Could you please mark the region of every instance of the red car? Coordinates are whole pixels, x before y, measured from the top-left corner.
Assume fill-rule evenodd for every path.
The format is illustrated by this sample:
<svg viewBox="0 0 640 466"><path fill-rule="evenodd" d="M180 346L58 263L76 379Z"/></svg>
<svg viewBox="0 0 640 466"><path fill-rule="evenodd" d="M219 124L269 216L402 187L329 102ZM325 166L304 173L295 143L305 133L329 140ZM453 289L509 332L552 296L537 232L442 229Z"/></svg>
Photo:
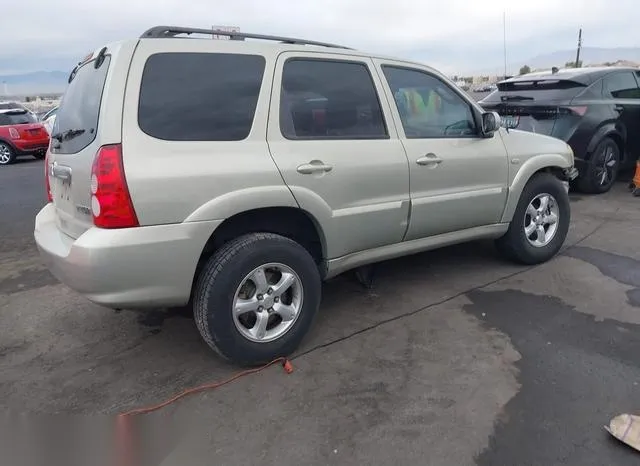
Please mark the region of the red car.
<svg viewBox="0 0 640 466"><path fill-rule="evenodd" d="M45 128L31 113L24 109L20 108L13 108L9 109L0 109L0 165L8 165L15 161L16 157L21 156L30 155L40 159L44 158L49 145L49 135Z"/></svg>

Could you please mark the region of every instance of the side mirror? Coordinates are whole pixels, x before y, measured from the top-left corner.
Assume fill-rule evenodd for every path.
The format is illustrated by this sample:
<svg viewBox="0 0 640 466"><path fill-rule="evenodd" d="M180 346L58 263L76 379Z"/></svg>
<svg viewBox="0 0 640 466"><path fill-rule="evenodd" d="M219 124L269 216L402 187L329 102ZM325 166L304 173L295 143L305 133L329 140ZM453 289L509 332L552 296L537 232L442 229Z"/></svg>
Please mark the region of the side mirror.
<svg viewBox="0 0 640 466"><path fill-rule="evenodd" d="M491 136L497 131L498 131L501 125L501 118L498 113L494 112L487 112L482 114L482 128L484 136Z"/></svg>

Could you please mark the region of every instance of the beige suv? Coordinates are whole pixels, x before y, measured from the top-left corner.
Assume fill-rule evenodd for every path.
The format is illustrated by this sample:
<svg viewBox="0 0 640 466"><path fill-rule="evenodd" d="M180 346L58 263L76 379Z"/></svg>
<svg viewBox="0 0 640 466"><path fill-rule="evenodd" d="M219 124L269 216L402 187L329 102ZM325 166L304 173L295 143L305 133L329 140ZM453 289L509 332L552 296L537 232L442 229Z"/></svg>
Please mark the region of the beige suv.
<svg viewBox="0 0 640 466"><path fill-rule="evenodd" d="M45 165L49 202L36 217L35 237L40 253L57 278L92 301L113 308L143 308L193 305L196 323L206 343L222 355L240 364L257 364L294 351L310 327L321 300L321 282L347 270L391 258L476 239L493 238L508 257L528 265L546 261L559 251L570 224L570 207L564 182L575 176L572 151L562 140L503 128L496 113L486 113L446 77L425 65L364 53L335 45L285 38L231 32L226 40L212 40L213 31L156 26L137 39L110 44L90 55L74 69L55 122Z"/></svg>

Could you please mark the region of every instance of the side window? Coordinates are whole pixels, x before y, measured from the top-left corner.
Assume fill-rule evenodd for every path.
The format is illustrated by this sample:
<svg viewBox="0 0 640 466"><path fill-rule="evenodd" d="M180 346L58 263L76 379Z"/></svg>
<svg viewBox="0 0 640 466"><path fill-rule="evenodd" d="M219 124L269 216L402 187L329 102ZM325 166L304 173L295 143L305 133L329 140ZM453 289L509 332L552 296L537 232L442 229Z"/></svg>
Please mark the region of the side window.
<svg viewBox="0 0 640 466"><path fill-rule="evenodd" d="M450 138L475 136L478 134L471 107L465 100L446 84L439 79L422 71L390 66L383 66L383 71L390 88L394 96L404 129L407 138Z"/></svg>
<svg viewBox="0 0 640 466"><path fill-rule="evenodd" d="M148 135L159 139L177 141L238 141L247 138L251 130L265 67L264 57L253 55L202 53L161 53L149 56L143 71L138 112L138 122L141 129Z"/></svg>
<svg viewBox="0 0 640 466"><path fill-rule="evenodd" d="M632 72L618 72L604 77L604 87L605 95L621 99L640 99L640 90Z"/></svg>
<svg viewBox="0 0 640 466"><path fill-rule="evenodd" d="M374 139L387 138L388 134L377 93L370 73L366 64L353 62L300 58L294 58L285 62L283 71L280 106L280 125L283 136L289 139Z"/></svg>

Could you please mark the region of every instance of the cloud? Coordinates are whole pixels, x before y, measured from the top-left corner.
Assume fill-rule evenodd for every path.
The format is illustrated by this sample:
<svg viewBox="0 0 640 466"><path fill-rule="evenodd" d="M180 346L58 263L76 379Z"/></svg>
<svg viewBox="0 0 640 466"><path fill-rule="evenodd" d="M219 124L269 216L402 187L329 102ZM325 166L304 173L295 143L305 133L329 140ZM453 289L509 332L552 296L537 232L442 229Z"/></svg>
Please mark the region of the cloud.
<svg viewBox="0 0 640 466"><path fill-rule="evenodd" d="M0 44L0 74L48 69L66 70L87 53L108 42L138 36L149 27L160 24L183 25L208 28L215 24L239 26L243 31L296 36L344 44L366 50L422 60L446 72L501 68L503 60L503 10L507 18L508 59L511 67L520 66L525 59L542 53L575 47L578 27L584 27L584 45L613 47L640 45L640 36L634 33L640 23L640 11L635 0L538 0L534 2L511 0L448 0L444 1L386 0L239 0L213 3L209 0L60 0L35 6L36 0L6 3L2 6L3 38Z"/></svg>

